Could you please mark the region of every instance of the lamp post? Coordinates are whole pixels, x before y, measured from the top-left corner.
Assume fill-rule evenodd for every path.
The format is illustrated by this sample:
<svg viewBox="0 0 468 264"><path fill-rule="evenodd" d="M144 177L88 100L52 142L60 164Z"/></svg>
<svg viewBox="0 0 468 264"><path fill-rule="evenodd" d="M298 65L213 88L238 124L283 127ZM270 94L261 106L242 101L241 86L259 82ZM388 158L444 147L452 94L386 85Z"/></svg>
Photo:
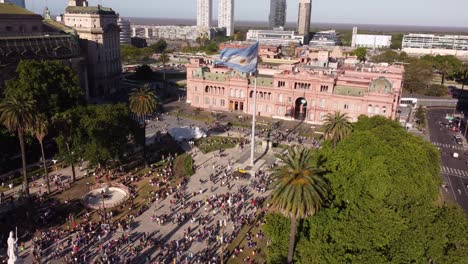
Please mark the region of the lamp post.
<svg viewBox="0 0 468 264"><path fill-rule="evenodd" d="M221 239L221 264L224 264L224 231L227 224L226 220L220 220L219 223L221 230L220 241Z"/></svg>

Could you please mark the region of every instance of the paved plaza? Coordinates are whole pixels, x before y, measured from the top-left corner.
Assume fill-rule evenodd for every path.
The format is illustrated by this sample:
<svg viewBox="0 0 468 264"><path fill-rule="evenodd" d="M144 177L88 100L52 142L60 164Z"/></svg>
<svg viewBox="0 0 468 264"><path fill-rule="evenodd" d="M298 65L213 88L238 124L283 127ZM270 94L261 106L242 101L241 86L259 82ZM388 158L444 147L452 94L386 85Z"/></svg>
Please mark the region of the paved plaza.
<svg viewBox="0 0 468 264"><path fill-rule="evenodd" d="M223 152L216 151L205 154L185 142L182 147L193 156L196 173L189 178L188 182L163 199L159 199L140 215L134 218L127 229L117 228L81 244L71 263L104 263L95 261L105 259L112 262L117 260L121 263L171 263L175 260L179 263L220 263L222 241L227 245L240 230L242 226L255 220L255 214L263 211L267 205L261 203L269 193L266 189L268 173L258 175L258 172L268 172L276 160L272 150L259 146L255 155L257 161L252 168L250 161L250 144L246 145L242 148L238 146ZM75 233L68 237L63 237L41 252L41 263L64 263L62 258L57 258L57 249L65 255L71 255L80 239ZM174 116L164 115L163 121L150 122L146 135L149 143L157 131L166 131L173 127L185 125L195 125L207 129L209 125L190 120L178 120ZM25 249L21 254L26 263L34 263L32 243L28 242ZM238 169L247 169L250 174L250 178L237 177L232 173ZM124 236L126 243L111 251L109 246ZM71 175L70 167L51 173L51 177L57 174L64 175ZM248 138L248 135L239 129L237 136ZM84 177L85 167L82 171L78 170L78 178ZM38 186L42 185L42 179L32 184ZM40 187L32 187L32 193L37 192ZM146 243L148 239L158 244ZM227 131L220 136L228 136ZM142 179L147 182L150 177ZM233 136L231 130L229 135Z"/></svg>

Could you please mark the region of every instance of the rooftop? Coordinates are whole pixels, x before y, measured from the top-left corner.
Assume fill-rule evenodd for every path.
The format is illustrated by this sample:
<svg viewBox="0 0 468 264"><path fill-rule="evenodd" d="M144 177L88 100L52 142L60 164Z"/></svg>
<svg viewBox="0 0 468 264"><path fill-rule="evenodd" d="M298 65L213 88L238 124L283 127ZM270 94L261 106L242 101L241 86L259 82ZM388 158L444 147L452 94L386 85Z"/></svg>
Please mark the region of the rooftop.
<svg viewBox="0 0 468 264"><path fill-rule="evenodd" d="M72 28L68 27L65 25L61 23L51 19L44 19L43 21L44 25L45 25L54 29L62 31L68 33L73 33L74 31Z"/></svg>
<svg viewBox="0 0 468 264"><path fill-rule="evenodd" d="M0 3L0 14L8 14L27 15L34 15L36 14L26 9L13 4L5 3Z"/></svg>
<svg viewBox="0 0 468 264"><path fill-rule="evenodd" d="M96 14L116 14L114 10L112 8L104 7L103 7L99 5L97 6L68 6L65 11L68 13L77 13Z"/></svg>

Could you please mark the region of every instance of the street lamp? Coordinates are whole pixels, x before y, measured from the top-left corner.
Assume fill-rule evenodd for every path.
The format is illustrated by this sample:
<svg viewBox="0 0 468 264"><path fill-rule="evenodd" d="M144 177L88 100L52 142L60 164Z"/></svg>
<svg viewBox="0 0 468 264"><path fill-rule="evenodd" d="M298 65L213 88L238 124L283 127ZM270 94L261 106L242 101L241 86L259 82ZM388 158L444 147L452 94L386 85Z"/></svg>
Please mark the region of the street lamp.
<svg viewBox="0 0 468 264"><path fill-rule="evenodd" d="M219 221L219 225L221 229L221 233L220 237L221 243L221 264L224 264L224 231L227 224L227 221L224 219Z"/></svg>

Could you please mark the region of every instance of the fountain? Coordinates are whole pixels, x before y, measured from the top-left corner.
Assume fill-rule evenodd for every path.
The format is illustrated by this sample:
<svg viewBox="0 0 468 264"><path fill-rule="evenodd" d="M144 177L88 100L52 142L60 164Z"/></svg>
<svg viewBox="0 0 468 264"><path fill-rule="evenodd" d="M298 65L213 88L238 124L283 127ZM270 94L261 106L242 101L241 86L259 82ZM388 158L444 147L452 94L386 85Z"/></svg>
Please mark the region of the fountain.
<svg viewBox="0 0 468 264"><path fill-rule="evenodd" d="M88 192L84 194L81 200L84 206L92 209L109 208L115 207L123 203L129 198L130 192L127 187L119 183L112 182L110 183L103 183L92 186Z"/></svg>

